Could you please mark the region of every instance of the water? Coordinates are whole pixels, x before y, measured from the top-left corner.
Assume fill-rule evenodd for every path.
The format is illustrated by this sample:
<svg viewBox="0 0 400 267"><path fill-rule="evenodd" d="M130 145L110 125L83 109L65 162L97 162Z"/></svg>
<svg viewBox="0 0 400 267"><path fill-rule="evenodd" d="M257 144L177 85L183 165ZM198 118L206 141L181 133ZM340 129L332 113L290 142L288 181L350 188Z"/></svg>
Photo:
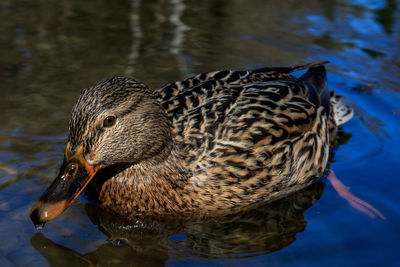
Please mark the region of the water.
<svg viewBox="0 0 400 267"><path fill-rule="evenodd" d="M69 266L73 265L192 266L244 266L287 265L362 266L399 264L400 212L398 168L400 153L400 34L399 2L393 0L381 1L250 1L166 1L0 1L0 74L1 82L0 115L0 266ZM82 196L61 216L39 231L34 228L28 216L29 208L55 176L63 157L70 111L81 90L106 77L117 75L133 77L148 84L152 88L207 70L255 68L262 66L286 66L329 59L328 76L330 87L346 97L346 102L355 108L355 118L343 127L343 144L337 149L331 167L355 195L372 204L385 216L387 220L373 219L349 206L333 189L326 179L273 204L212 221L194 222L145 222L127 223L103 212Z"/></svg>

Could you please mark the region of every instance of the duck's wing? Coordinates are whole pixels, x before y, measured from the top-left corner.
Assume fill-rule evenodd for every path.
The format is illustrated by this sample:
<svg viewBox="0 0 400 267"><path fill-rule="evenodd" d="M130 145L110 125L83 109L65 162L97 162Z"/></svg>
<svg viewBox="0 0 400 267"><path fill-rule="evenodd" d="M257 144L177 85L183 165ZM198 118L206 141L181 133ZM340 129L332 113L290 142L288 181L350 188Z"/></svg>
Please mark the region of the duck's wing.
<svg viewBox="0 0 400 267"><path fill-rule="evenodd" d="M175 142L181 145L185 162L193 173L192 184L202 188L205 196L210 196L210 210L213 206L239 205L267 199L271 200L298 189L321 177L326 166L329 152L328 119L319 93L321 88L316 88L310 81L291 77L266 80L256 79L252 82L244 84L220 84L218 97L209 97L202 105L182 113L173 119ZM256 77L262 77L261 73L256 73ZM218 200L224 202L217 204Z"/></svg>
<svg viewBox="0 0 400 267"><path fill-rule="evenodd" d="M178 82L158 90L157 94L164 100L162 104L172 120L177 141L187 147L189 152L187 153L189 162L200 161L203 156L207 156L218 144L228 150L237 155L239 151L251 152L258 151L257 146L272 146L281 141L291 140L308 132L319 123L324 112L330 105L324 106L325 101L323 97L327 90L325 69L320 62L289 68L265 68L252 71L242 71L236 72L226 71L197 75L182 82ZM293 71L303 69L309 67L309 71L299 79L289 74ZM198 84L193 87L182 86L183 83ZM204 82L193 82L203 77ZM231 143L233 147L228 149ZM325 108L320 110L321 105Z"/></svg>

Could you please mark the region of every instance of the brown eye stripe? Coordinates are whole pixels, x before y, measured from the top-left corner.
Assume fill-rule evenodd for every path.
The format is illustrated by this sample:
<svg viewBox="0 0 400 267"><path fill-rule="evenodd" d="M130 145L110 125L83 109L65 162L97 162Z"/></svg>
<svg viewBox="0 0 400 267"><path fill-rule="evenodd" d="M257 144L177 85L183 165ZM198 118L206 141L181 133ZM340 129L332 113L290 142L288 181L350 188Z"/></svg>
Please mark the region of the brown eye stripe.
<svg viewBox="0 0 400 267"><path fill-rule="evenodd" d="M103 122L103 127L110 127L114 125L116 121L116 117L114 116L108 116L108 118L107 116Z"/></svg>

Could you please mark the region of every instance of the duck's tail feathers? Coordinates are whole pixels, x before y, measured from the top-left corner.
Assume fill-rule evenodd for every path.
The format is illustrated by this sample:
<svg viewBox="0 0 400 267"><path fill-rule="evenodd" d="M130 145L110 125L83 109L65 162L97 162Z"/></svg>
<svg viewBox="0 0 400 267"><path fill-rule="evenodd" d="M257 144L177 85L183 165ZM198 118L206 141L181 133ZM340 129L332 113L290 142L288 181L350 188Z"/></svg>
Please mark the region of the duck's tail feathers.
<svg viewBox="0 0 400 267"><path fill-rule="evenodd" d="M330 94L330 101L332 112L332 114L337 126L338 126L345 123L350 120L353 116L354 112L352 108L346 105L342 102L343 96L338 96L333 90Z"/></svg>
<svg viewBox="0 0 400 267"><path fill-rule="evenodd" d="M329 114L330 120L336 124L334 128L350 120L353 115L353 110L342 102L343 97L335 95L335 92L330 92L327 83L326 70L324 65L329 63L329 61L320 61L292 67L266 68L255 70L254 73L261 72L271 72L290 73L296 71L303 70L308 68L307 72L299 78L308 84L309 84L306 94L309 100L317 106L324 106L326 114Z"/></svg>
<svg viewBox="0 0 400 267"><path fill-rule="evenodd" d="M330 114L330 94L329 89L327 83L326 74L326 70L324 66L327 62L312 63L300 66L293 68L301 69L307 67L309 67L308 71L299 78L308 83L312 87L308 86L307 95L309 100L317 106L322 106L325 108L326 114Z"/></svg>

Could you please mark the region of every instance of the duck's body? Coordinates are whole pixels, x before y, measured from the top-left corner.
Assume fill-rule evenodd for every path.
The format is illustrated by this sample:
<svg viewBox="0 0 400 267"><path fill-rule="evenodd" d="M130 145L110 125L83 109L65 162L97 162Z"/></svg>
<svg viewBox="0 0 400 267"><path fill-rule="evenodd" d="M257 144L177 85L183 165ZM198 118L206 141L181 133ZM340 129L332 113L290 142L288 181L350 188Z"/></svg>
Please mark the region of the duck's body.
<svg viewBox="0 0 400 267"><path fill-rule="evenodd" d="M330 143L335 136L337 124L347 121L352 115L350 108L340 115L335 111L341 103L337 98L331 100L326 81L325 69L320 62L292 68L266 68L253 71L224 71L204 73L166 86L150 93L146 86L133 80L119 77L108 79L91 88L84 90L73 110L70 126L69 141L63 166L59 176L31 211L40 223L47 221L41 214L51 209L42 203L47 203L52 191L57 191L64 174L64 180L71 166L86 166L77 170L81 185L85 186L89 182L82 178L85 172L92 179L87 191L101 206L122 216L180 214L210 214L238 208L258 202L274 200L311 183L322 176L327 164ZM290 72L309 67L311 69L300 78L293 77ZM64 203L70 204L73 199L64 197Z"/></svg>

